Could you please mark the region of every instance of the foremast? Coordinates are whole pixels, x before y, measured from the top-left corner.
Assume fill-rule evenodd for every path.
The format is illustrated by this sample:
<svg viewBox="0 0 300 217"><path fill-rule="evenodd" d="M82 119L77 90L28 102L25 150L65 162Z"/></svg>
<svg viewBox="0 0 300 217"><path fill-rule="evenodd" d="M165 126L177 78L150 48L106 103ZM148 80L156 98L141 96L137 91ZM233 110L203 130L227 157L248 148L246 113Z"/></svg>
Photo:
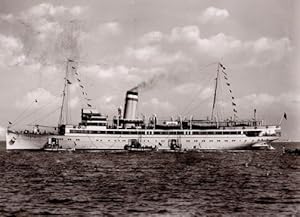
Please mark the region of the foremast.
<svg viewBox="0 0 300 217"><path fill-rule="evenodd" d="M58 122L60 127L61 126L65 125L70 122L69 121L69 84L71 83L69 79L69 67L70 63L73 63L74 61L70 59L68 59L66 65L66 69L64 81L64 86L62 96L62 102L60 111L59 122Z"/></svg>

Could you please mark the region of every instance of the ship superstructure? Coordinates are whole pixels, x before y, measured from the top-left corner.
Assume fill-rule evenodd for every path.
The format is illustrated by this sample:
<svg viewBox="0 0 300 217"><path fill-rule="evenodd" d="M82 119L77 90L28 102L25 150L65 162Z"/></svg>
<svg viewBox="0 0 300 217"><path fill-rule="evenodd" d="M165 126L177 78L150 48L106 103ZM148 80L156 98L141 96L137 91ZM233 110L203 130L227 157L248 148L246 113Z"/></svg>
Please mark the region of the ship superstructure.
<svg viewBox="0 0 300 217"><path fill-rule="evenodd" d="M66 106L67 94L67 89L70 82L68 79L69 70L67 70L66 78L63 94L63 98L59 124L56 133L52 134L47 133L21 132L7 130L7 150L26 149L58 149L87 150L168 150L177 151L186 150L221 149L244 149L259 145L268 144L280 137L281 129L279 125L264 125L262 121L256 120L239 120L235 118L224 121L218 120L215 114L216 107L217 91L220 74L225 69L224 65L218 62L214 97L213 102L211 120L196 120L192 118L180 118L167 121L159 121L156 115L151 116L148 120L137 118L137 108L139 101L139 88L134 88L126 92L125 99L124 112L119 107L118 112L110 124L108 117L104 115L90 105L88 107L81 110L81 120L79 124L75 125L68 124L68 118ZM235 106L232 111L236 114ZM71 61L72 60L68 60L68 65Z"/></svg>

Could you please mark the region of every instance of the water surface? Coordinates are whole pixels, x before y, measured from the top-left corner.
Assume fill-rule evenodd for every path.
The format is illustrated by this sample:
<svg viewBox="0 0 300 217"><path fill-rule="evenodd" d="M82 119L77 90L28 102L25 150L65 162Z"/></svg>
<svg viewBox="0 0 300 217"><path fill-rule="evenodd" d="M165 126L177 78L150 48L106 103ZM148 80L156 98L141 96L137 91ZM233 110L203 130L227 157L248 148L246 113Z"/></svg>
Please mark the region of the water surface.
<svg viewBox="0 0 300 217"><path fill-rule="evenodd" d="M64 152L60 153L38 152L12 152L0 151L0 216L46 216L50 215L89 216L109 215L116 216L188 216L211 215L246 216L250 215L263 216L284 216L288 215L295 216L300 215L300 166L299 155L289 154L283 154L279 146L275 151L260 151L181 153L114 153L92 152Z"/></svg>

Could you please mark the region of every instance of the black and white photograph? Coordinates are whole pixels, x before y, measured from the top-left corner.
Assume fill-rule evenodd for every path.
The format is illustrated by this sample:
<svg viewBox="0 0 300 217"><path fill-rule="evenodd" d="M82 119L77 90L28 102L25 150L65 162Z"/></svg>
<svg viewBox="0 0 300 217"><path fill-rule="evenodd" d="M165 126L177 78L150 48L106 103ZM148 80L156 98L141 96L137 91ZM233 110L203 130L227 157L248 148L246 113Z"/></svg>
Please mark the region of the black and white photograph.
<svg viewBox="0 0 300 217"><path fill-rule="evenodd" d="M88 0L0 0L0 216L188 216L300 216L300 1L293 0Z"/></svg>

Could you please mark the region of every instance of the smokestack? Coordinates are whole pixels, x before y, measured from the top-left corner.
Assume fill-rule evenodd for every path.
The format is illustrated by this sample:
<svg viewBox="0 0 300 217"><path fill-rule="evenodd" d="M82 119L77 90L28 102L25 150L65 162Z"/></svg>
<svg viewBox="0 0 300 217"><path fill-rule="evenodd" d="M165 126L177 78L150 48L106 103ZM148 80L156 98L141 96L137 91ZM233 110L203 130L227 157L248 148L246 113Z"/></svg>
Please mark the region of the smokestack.
<svg viewBox="0 0 300 217"><path fill-rule="evenodd" d="M137 89L132 89L128 91L127 91L125 100L124 115L124 119L132 120L136 119L136 114L138 99L138 94Z"/></svg>

